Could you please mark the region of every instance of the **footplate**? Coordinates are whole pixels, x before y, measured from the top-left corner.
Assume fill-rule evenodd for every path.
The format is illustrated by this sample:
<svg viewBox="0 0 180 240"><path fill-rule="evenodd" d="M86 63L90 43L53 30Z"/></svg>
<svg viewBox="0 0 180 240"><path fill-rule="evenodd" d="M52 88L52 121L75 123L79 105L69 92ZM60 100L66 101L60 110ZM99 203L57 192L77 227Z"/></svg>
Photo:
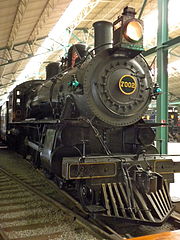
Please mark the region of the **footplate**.
<svg viewBox="0 0 180 240"><path fill-rule="evenodd" d="M135 184L133 184L132 192L130 193L123 183L107 183L102 184L102 191L104 200L104 204L106 209L106 214L96 216L102 218L110 218L115 220L119 220L145 224L156 225L161 225L168 217L172 213L173 208L169 194L167 185L165 181L163 181L162 188L156 191L157 192L152 192L148 193L142 192L137 188Z"/></svg>

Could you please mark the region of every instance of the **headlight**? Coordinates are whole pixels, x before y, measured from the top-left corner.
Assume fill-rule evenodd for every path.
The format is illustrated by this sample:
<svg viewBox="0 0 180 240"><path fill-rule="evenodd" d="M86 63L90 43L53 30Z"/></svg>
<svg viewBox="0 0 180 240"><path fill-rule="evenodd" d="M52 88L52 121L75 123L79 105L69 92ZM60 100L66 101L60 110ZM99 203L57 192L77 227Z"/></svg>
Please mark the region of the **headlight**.
<svg viewBox="0 0 180 240"><path fill-rule="evenodd" d="M124 35L126 39L127 40L131 42L138 42L143 36L143 28L141 24L141 23L136 20L133 20L127 23L125 28L124 31Z"/></svg>

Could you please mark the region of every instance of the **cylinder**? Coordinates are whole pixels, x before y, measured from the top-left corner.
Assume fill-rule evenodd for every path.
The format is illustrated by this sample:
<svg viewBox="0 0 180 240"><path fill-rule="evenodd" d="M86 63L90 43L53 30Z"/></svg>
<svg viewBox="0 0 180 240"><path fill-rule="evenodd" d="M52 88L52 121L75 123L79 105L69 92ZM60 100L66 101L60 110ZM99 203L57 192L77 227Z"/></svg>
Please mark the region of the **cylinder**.
<svg viewBox="0 0 180 240"><path fill-rule="evenodd" d="M98 21L93 24L94 29L95 41L94 45L95 49L95 53L97 54L97 53L109 48L112 48L113 46L113 29L112 24L111 22L103 21Z"/></svg>

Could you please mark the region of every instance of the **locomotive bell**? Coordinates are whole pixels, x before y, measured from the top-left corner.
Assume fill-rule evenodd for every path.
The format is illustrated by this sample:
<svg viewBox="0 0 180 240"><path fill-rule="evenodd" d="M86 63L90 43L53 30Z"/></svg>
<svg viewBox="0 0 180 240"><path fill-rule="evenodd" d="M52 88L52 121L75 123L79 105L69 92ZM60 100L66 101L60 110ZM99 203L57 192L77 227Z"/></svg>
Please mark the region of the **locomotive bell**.
<svg viewBox="0 0 180 240"><path fill-rule="evenodd" d="M52 78L59 73L59 63L57 62L51 62L53 63L49 63L46 67L46 79L51 79Z"/></svg>

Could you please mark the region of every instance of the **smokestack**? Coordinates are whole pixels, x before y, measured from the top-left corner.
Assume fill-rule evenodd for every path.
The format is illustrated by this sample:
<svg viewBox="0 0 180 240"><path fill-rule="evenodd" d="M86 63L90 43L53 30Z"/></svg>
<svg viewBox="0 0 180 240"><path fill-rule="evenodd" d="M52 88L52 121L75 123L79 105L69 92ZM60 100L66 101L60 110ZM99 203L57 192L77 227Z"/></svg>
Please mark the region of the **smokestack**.
<svg viewBox="0 0 180 240"><path fill-rule="evenodd" d="M93 24L94 29L95 41L95 53L97 54L99 52L109 48L112 48L113 44L113 29L112 24L111 22L103 21L98 21Z"/></svg>

